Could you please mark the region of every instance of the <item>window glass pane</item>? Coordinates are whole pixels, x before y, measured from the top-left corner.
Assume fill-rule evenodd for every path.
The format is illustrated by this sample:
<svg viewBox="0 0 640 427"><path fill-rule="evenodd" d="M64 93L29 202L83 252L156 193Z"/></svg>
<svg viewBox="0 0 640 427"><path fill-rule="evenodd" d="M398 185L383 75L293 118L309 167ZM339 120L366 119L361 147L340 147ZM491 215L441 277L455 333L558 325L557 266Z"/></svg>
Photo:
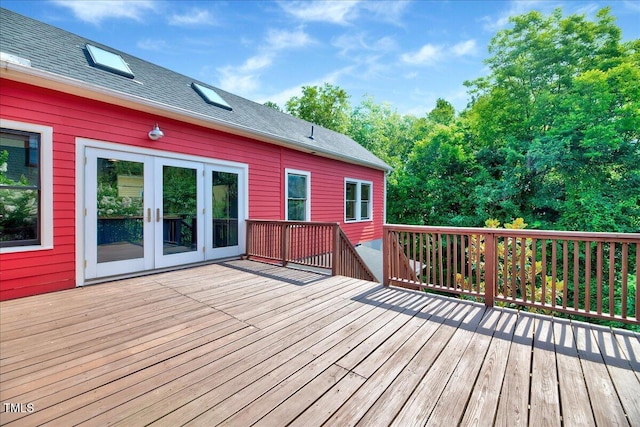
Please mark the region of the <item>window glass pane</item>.
<svg viewBox="0 0 640 427"><path fill-rule="evenodd" d="M228 110L232 110L231 106L218 94L214 90L198 84L193 81L192 86L204 99L208 103Z"/></svg>
<svg viewBox="0 0 640 427"><path fill-rule="evenodd" d="M357 196L357 184L355 183L347 183L346 186L346 200L353 201L355 201Z"/></svg>
<svg viewBox="0 0 640 427"><path fill-rule="evenodd" d="M87 44L86 47L94 64L107 70L131 78L135 77L128 65L120 55L113 53L91 45Z"/></svg>
<svg viewBox="0 0 640 427"><path fill-rule="evenodd" d="M307 189L306 176L301 175L289 174L287 180L288 178L288 198L299 199L307 199L306 191Z"/></svg>
<svg viewBox="0 0 640 427"><path fill-rule="evenodd" d="M370 185L368 184L362 184L361 187L361 198L363 201L366 200L370 200Z"/></svg>
<svg viewBox="0 0 640 427"><path fill-rule="evenodd" d="M4 130L0 133L0 184L38 188L40 183L38 162L39 154L39 135L30 134L22 132L11 132Z"/></svg>
<svg viewBox="0 0 640 427"><path fill-rule="evenodd" d="M306 204L306 200L298 200L288 199L288 220L293 221L306 221L305 215L306 209L305 210Z"/></svg>
<svg viewBox="0 0 640 427"><path fill-rule="evenodd" d="M40 244L40 173L38 164L40 145L40 135L32 133L2 129L0 133L0 243L2 247Z"/></svg>
<svg viewBox="0 0 640 427"><path fill-rule="evenodd" d="M356 215L355 210L356 206L356 202L354 201L347 200L345 204L346 218L348 220L356 220Z"/></svg>
<svg viewBox="0 0 640 427"><path fill-rule="evenodd" d="M38 222L39 204L37 190L10 189L0 186L0 242L36 243L39 236Z"/></svg>
<svg viewBox="0 0 640 427"><path fill-rule="evenodd" d="M370 206L368 201L362 200L361 203L361 219L369 219L370 217L369 206Z"/></svg>

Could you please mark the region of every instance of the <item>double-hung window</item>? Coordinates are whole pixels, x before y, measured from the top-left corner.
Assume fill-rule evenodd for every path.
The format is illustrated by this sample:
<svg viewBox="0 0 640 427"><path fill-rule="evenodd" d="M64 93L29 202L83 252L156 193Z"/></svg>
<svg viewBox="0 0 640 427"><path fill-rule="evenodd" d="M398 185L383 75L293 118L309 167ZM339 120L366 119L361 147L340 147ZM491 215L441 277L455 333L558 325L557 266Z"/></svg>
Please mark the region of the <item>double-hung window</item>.
<svg viewBox="0 0 640 427"><path fill-rule="evenodd" d="M310 221L311 217L310 190L310 185L311 177L309 172L286 169L285 172L286 177L285 182L286 205L285 208L285 219L289 221Z"/></svg>
<svg viewBox="0 0 640 427"><path fill-rule="evenodd" d="M6 120L0 120L0 251L5 252L49 248L53 245L52 204L52 131L50 127L28 124Z"/></svg>
<svg viewBox="0 0 640 427"><path fill-rule="evenodd" d="M372 220L372 182L346 178L345 183L345 222L363 221Z"/></svg>

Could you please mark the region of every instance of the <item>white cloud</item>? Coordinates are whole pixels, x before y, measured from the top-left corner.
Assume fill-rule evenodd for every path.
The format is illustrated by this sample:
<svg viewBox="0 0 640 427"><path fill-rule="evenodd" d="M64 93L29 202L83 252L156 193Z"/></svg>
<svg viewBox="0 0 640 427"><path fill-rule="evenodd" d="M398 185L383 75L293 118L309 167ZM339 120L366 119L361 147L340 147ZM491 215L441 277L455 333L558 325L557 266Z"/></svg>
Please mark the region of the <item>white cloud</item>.
<svg viewBox="0 0 640 427"><path fill-rule="evenodd" d="M396 41L392 37L387 36L368 42L364 33L360 33L356 34L344 34L332 40L332 45L340 50L339 54L346 56L351 55L352 52L357 53L361 51L373 51L379 53L389 52L397 47Z"/></svg>
<svg viewBox="0 0 640 427"><path fill-rule="evenodd" d="M151 0L127 1L129 0L106 0L100 1L78 0L54 0L53 4L70 9L76 18L96 25L101 23L104 19L113 18L117 18L132 19L138 21L143 21L147 14L156 10L156 3Z"/></svg>
<svg viewBox="0 0 640 427"><path fill-rule="evenodd" d="M314 43L313 39L300 28L294 31L290 31L271 29L267 32L264 43L258 48L258 52L244 61L244 63L238 66L229 66L218 68L220 87L228 91L250 98L255 90L259 87L261 72L271 66L279 53L286 50L302 48Z"/></svg>
<svg viewBox="0 0 640 427"><path fill-rule="evenodd" d="M257 55L256 55L247 59L241 67L236 67L236 72L246 73L255 72L270 66L273 61L273 55L266 53Z"/></svg>
<svg viewBox="0 0 640 427"><path fill-rule="evenodd" d="M237 73L234 67L224 67L217 70L221 75L219 79L219 86L226 91L237 94L250 99L252 95L259 86L259 76L252 74L246 74L242 75Z"/></svg>
<svg viewBox="0 0 640 427"><path fill-rule="evenodd" d="M408 0L396 0L392 1L368 1L360 3L363 9L370 13L372 13L376 19L401 26L403 25L402 19L401 19L407 7L411 2Z"/></svg>
<svg viewBox="0 0 640 427"><path fill-rule="evenodd" d="M493 32L506 28L509 24L509 18L512 16L516 16L524 14L537 9L543 9L543 12L548 12L563 5L560 2L539 0L513 0L510 2L504 2L510 6L507 9L496 17L486 16L483 17L479 20L484 23L483 27L486 31Z"/></svg>
<svg viewBox="0 0 640 427"><path fill-rule="evenodd" d="M279 51L287 49L306 47L314 42L313 41L310 36L301 29L290 31L270 29L268 32L266 40L266 49L273 51Z"/></svg>
<svg viewBox="0 0 640 427"><path fill-rule="evenodd" d="M415 52L409 52L401 55L401 60L407 64L421 66L433 66L440 62L444 61L453 57L459 57L473 55L477 53L476 41L473 39L460 42L452 46L428 44L424 45L421 49Z"/></svg>
<svg viewBox="0 0 640 427"><path fill-rule="evenodd" d="M152 51L166 52L169 48L169 44L164 40L160 39L155 39L148 38L140 40L136 43L138 48L145 50Z"/></svg>
<svg viewBox="0 0 640 427"><path fill-rule="evenodd" d="M344 25L357 16L357 9L358 1L344 1L283 1L279 3L283 10L296 18L306 22L325 22Z"/></svg>
<svg viewBox="0 0 640 427"><path fill-rule="evenodd" d="M169 25L180 26L191 26L212 25L216 23L216 21L214 17L208 10L196 8L194 8L189 11L183 14L172 14L168 19Z"/></svg>
<svg viewBox="0 0 640 427"><path fill-rule="evenodd" d="M419 51L407 53L400 55L403 62L413 65L433 65L441 59L442 55L442 50L441 46L434 45L430 44L425 44Z"/></svg>
<svg viewBox="0 0 640 427"><path fill-rule="evenodd" d="M472 55L476 53L477 51L476 41L473 39L471 39L466 41L458 43L452 47L451 51L452 51L453 55L459 57L459 56Z"/></svg>

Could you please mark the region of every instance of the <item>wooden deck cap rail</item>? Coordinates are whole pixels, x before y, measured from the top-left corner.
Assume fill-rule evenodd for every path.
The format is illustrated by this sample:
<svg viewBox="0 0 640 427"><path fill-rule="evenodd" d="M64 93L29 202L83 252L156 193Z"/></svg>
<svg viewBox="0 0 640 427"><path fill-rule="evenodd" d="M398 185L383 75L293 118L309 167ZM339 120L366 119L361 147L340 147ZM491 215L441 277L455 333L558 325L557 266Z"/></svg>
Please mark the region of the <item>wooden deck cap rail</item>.
<svg viewBox="0 0 640 427"><path fill-rule="evenodd" d="M375 281L375 277L358 254L338 223L267 220L247 220L247 256L252 259L274 261L284 266L290 263L316 268L331 270L332 275L342 275L364 280Z"/></svg>
<svg viewBox="0 0 640 427"><path fill-rule="evenodd" d="M640 308L637 303L640 298L640 233L607 233L448 227L385 225L383 236L383 281L386 286L390 284L416 289L427 289L484 299L486 306L501 305L526 306L545 313L560 312L589 317L640 324Z"/></svg>

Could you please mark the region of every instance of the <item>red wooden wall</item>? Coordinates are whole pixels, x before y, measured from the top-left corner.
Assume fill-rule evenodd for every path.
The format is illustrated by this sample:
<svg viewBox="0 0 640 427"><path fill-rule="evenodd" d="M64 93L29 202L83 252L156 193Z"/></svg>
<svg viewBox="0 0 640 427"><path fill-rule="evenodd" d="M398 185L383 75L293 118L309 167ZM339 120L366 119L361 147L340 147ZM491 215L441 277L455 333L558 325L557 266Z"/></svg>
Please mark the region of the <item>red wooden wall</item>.
<svg viewBox="0 0 640 427"><path fill-rule="evenodd" d="M284 168L310 171L311 177L312 221L340 222L353 244L382 238L382 226L384 222L384 172L321 157L157 116L3 79L0 88L0 116L5 119L49 126L53 127L54 249L50 250L0 254L0 300L75 287L75 196L75 138L81 137L103 141L245 163L249 165L249 217L253 219L284 219ZM344 224L344 177L373 181L373 221ZM157 121L165 134L162 140L155 142L148 140L147 133Z"/></svg>

